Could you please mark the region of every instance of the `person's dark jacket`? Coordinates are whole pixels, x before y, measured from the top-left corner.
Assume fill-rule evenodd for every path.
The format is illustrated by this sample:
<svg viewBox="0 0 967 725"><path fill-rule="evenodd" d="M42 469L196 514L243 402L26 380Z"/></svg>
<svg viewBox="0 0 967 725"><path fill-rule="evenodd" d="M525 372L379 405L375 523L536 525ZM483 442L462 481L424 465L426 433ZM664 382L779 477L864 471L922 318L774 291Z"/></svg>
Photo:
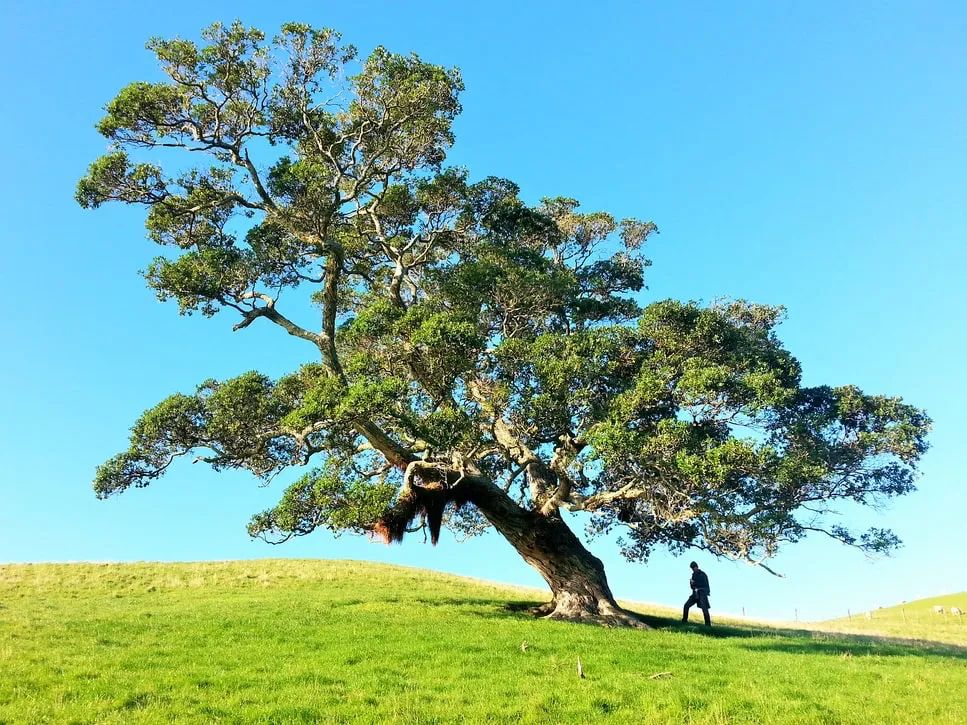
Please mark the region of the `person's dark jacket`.
<svg viewBox="0 0 967 725"><path fill-rule="evenodd" d="M706 595L710 594L709 580L706 574L700 569L694 569L690 581L690 585L693 591L703 590Z"/></svg>

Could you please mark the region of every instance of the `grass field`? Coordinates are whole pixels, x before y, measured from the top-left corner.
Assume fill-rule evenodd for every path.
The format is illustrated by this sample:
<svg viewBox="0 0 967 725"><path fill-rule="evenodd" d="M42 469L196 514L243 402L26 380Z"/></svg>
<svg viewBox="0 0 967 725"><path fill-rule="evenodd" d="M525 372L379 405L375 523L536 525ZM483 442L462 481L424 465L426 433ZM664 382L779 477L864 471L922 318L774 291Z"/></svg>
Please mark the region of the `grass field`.
<svg viewBox="0 0 967 725"><path fill-rule="evenodd" d="M22 565L0 565L0 723L105 723L528 722L533 723L630 722L961 723L967 720L967 649L950 644L900 643L857 636L746 626L683 627L670 617L649 616L654 631L637 631L534 620L518 608L539 600L538 594L420 570L353 562L269 560L227 563ZM577 677L579 657L586 677Z"/></svg>
<svg viewBox="0 0 967 725"><path fill-rule="evenodd" d="M907 602L896 606L857 613L849 617L823 622L820 626L827 629L850 633L887 635L894 637L922 639L953 643L967 646L967 616L954 616L949 613L951 607L956 607L967 613L967 591L959 593ZM944 606L945 614L940 615L933 611L935 605Z"/></svg>

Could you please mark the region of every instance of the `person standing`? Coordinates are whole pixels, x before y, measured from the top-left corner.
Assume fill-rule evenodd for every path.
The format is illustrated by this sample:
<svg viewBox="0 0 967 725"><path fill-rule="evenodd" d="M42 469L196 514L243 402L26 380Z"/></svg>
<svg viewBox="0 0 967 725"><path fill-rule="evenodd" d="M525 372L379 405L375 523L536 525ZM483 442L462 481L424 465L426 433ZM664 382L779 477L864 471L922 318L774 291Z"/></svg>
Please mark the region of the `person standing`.
<svg viewBox="0 0 967 725"><path fill-rule="evenodd" d="M710 588L707 574L701 570L696 562L693 561L689 564L692 571L690 582L692 593L684 605L682 622L688 622L689 611L690 607L697 604L703 613L705 625L710 627L711 623L709 611L710 607L708 598L710 593Z"/></svg>

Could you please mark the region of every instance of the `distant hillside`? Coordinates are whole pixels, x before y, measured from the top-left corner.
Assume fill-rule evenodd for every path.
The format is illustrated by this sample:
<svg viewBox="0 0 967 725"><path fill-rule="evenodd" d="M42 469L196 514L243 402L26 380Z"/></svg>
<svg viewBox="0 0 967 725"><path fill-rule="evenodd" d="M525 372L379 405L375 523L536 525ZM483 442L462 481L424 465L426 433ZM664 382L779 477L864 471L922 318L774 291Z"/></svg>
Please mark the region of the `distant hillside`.
<svg viewBox="0 0 967 725"><path fill-rule="evenodd" d="M952 594L906 602L895 606L875 609L868 612L853 613L851 617L840 618L820 623L823 629L852 633L879 634L897 637L929 640L967 645L967 615L955 616L949 614L951 607L957 607L967 614L967 592ZM934 611L935 606L944 606L945 613L941 615Z"/></svg>
<svg viewBox="0 0 967 725"><path fill-rule="evenodd" d="M0 723L278 723L652 723L964 723L967 710L967 649L947 645L898 643L875 638L748 625L682 626L675 614L647 613L652 630L631 630L536 620L521 609L538 602L538 593L423 570L355 562L264 560L181 564L0 565Z"/></svg>

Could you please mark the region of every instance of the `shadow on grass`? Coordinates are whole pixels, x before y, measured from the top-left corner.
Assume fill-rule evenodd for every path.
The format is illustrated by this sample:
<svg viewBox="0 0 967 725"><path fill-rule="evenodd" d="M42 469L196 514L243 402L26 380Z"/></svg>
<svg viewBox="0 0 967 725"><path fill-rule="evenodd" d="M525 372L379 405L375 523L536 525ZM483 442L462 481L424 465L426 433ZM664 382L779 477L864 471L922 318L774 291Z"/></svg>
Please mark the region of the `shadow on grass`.
<svg viewBox="0 0 967 725"><path fill-rule="evenodd" d="M513 612L522 611L527 608L535 606L535 602L530 602L518 609L517 605L523 603L513 602L513 608L504 600L492 598L476 597L432 597L417 597L411 600L424 606L467 607L480 607L502 609Z"/></svg>
<svg viewBox="0 0 967 725"><path fill-rule="evenodd" d="M895 657L912 656L941 656L967 660L967 648L944 642L786 628L754 626L718 625L714 623L710 628L698 623L682 623L678 618L633 612L652 629L720 639L741 639L739 646L752 651L775 651L803 655L841 656L845 658L870 655ZM475 612L477 616L492 618L512 617L525 620L535 618L531 611L539 602L532 600L500 601L492 599L495 610ZM597 624L576 622L575 626L597 627ZM477 603L485 604L485 600Z"/></svg>

